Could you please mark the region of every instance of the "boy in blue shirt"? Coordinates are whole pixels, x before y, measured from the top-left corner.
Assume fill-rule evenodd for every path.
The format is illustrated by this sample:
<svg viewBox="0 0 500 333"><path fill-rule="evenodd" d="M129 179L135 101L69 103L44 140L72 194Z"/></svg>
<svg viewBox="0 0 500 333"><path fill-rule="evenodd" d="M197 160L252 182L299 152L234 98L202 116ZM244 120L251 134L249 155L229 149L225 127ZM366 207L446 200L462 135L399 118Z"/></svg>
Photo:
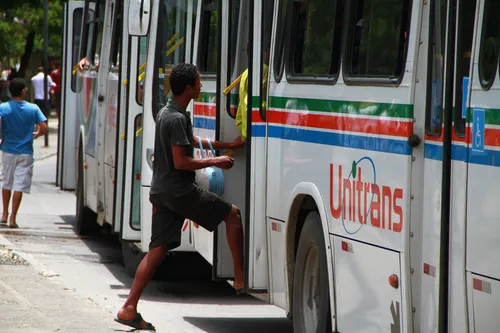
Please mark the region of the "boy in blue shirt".
<svg viewBox="0 0 500 333"><path fill-rule="evenodd" d="M0 104L0 115L2 122L2 140L0 147L2 151L3 167L3 175L4 175L2 192L3 206L3 214L0 223L6 224L9 216L9 206L11 197L13 197L12 206L12 214L9 221L9 228L17 228L16 217L21 201L23 193L30 193L33 170L34 159L33 154L33 140L47 132L48 127L46 122L47 120L37 105L24 101L27 89L24 79L19 78L13 78L9 86L9 89L13 99L6 103ZM39 130L34 132L35 125L38 125Z"/></svg>

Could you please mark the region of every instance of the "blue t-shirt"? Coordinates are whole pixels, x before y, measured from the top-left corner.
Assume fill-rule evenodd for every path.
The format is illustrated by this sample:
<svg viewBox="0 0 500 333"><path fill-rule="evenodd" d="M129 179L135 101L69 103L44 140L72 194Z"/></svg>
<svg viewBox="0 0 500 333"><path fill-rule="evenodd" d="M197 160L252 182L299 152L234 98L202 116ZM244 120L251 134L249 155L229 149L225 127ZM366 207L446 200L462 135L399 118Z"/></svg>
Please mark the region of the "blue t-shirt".
<svg viewBox="0 0 500 333"><path fill-rule="evenodd" d="M3 152L14 154L33 154L33 135L35 123L37 124L47 120L37 105L24 101L11 100L11 101L0 104L0 117L2 117L2 141L0 147Z"/></svg>

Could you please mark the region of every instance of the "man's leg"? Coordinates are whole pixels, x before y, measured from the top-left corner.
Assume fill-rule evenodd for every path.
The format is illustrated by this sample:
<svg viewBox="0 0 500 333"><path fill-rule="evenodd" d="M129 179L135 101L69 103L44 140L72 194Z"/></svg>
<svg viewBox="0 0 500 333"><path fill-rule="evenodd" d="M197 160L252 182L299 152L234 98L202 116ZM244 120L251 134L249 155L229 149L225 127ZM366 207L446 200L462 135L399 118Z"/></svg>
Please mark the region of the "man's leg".
<svg viewBox="0 0 500 333"><path fill-rule="evenodd" d="M11 190L6 189L2 189L3 210L3 212L1 220L6 222L8 220L9 212L9 208L11 196Z"/></svg>
<svg viewBox="0 0 500 333"><path fill-rule="evenodd" d="M9 223L11 227L13 227L17 225L16 222L17 215L21 202L23 193L22 192L14 191L13 197L12 200L12 214L11 214Z"/></svg>
<svg viewBox="0 0 500 333"><path fill-rule="evenodd" d="M234 289L238 291L242 290L244 287L244 263L243 248L244 244L243 235L243 228L242 226L240 212L237 206L233 205L230 213L224 221L226 224L226 234L227 240L233 259L233 264L235 272Z"/></svg>
<svg viewBox="0 0 500 333"><path fill-rule="evenodd" d="M12 192L12 187L14 179L15 163L14 156L15 155L3 152L2 157L3 184L2 192L3 210L1 221L7 223L9 215L9 209Z"/></svg>
<svg viewBox="0 0 500 333"><path fill-rule="evenodd" d="M139 265L128 297L123 306L118 312L117 317L122 320L133 320L137 315L137 307L140 297L148 283L159 266L163 261L167 253L168 249L166 245L160 246L150 249ZM142 321L140 325L146 328L146 322Z"/></svg>

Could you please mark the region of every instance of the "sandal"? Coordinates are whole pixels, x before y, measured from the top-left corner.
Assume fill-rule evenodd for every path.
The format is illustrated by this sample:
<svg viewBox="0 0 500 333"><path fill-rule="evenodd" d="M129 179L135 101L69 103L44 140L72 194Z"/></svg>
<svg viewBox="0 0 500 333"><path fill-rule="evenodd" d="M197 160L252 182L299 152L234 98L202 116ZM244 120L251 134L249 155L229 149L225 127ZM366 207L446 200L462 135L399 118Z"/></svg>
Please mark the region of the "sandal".
<svg viewBox="0 0 500 333"><path fill-rule="evenodd" d="M137 314L134 319L130 320L124 320L117 318L113 320L124 325L129 326L137 330L149 330L156 331L154 326L150 323L144 321L146 326L141 326L141 321L142 323L143 319L140 313L137 313Z"/></svg>
<svg viewBox="0 0 500 333"><path fill-rule="evenodd" d="M18 224L16 223L12 225L9 225L9 228L16 229L20 226L16 225Z"/></svg>

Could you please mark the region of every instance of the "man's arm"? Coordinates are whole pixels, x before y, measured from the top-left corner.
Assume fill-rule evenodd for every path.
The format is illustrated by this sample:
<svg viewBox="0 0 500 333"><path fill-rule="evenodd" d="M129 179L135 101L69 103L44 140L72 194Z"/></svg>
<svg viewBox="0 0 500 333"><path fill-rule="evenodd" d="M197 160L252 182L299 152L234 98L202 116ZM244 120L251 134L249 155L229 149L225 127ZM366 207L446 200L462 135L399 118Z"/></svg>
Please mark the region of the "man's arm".
<svg viewBox="0 0 500 333"><path fill-rule="evenodd" d="M195 159L187 156L185 152L185 146L179 145L172 145L172 151L174 163L175 168L181 170L197 170L205 168L211 166L215 166L224 169L230 169L234 165L234 161L231 157L227 156L223 156L219 157L202 159Z"/></svg>
<svg viewBox="0 0 500 333"><path fill-rule="evenodd" d="M234 141L230 142L211 141L212 146L214 150L225 149L231 149L242 148L245 144L245 143L239 135ZM203 148L208 149L210 149L207 139L203 138L201 138ZM193 141L194 139L195 147L199 147L199 144L198 137L194 136Z"/></svg>
<svg viewBox="0 0 500 333"><path fill-rule="evenodd" d="M37 123L38 130L35 132L34 133L34 139L35 139L46 134L48 130L48 126L46 122L44 120L43 122Z"/></svg>

